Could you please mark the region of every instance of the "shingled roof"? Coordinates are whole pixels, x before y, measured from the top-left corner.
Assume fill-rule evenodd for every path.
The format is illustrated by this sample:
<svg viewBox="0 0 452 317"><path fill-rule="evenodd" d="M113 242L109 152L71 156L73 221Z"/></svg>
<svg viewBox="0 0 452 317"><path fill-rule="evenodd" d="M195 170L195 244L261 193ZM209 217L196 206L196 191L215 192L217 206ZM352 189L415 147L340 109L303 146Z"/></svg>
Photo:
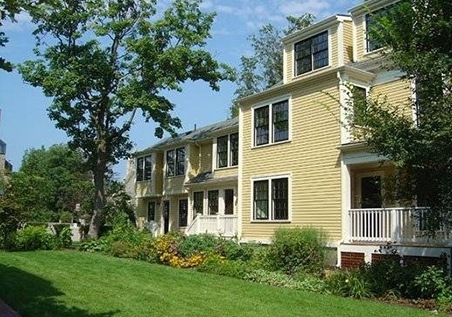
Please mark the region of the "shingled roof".
<svg viewBox="0 0 452 317"><path fill-rule="evenodd" d="M190 131L185 132L181 133L174 137L170 137L166 138L150 147L149 147L135 153L138 154L146 152L162 150L173 145L190 142L197 142L208 139L212 138L222 131L230 129L234 127L238 126L238 117L233 118L213 124Z"/></svg>

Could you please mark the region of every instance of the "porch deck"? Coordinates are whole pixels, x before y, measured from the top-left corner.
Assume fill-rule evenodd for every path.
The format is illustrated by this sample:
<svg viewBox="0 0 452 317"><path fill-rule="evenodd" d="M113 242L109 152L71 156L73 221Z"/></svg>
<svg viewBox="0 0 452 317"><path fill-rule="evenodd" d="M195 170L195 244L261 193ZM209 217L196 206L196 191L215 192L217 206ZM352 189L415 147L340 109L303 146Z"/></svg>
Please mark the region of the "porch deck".
<svg viewBox="0 0 452 317"><path fill-rule="evenodd" d="M438 227L434 232L427 230L427 220L429 208L370 208L368 209L350 209L348 212L348 225L346 238L344 242L349 243L394 243L407 245L418 244L430 244L451 245L452 232L449 227L443 225Z"/></svg>

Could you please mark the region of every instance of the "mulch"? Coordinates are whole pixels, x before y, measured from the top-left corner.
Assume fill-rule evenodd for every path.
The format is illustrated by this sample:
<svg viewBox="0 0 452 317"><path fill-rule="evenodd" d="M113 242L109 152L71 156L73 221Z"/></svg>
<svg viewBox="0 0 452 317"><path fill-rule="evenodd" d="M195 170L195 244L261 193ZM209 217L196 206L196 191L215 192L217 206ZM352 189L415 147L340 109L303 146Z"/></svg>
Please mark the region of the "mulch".
<svg viewBox="0 0 452 317"><path fill-rule="evenodd" d="M0 298L0 317L19 317L21 316L8 305L3 301Z"/></svg>

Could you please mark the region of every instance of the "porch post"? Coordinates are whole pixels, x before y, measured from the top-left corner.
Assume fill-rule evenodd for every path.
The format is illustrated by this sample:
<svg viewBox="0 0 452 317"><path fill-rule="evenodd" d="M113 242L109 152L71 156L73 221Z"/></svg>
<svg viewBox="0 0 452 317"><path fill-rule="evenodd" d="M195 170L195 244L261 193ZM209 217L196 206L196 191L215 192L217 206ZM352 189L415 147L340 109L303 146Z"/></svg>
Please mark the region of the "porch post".
<svg viewBox="0 0 452 317"><path fill-rule="evenodd" d="M197 213L197 216L195 220L196 222L196 234L200 234L201 230L201 219L200 219L202 215L203 214Z"/></svg>
<svg viewBox="0 0 452 317"><path fill-rule="evenodd" d="M397 242L400 238L400 222L399 215L397 211L397 209L392 208L390 213L391 217L391 238L392 242Z"/></svg>

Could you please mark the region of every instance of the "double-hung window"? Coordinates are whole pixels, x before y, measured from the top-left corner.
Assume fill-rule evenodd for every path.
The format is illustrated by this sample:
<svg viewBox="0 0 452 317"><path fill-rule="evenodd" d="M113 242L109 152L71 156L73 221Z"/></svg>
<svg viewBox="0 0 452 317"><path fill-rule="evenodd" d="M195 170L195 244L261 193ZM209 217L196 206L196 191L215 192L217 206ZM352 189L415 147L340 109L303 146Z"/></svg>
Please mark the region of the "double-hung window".
<svg viewBox="0 0 452 317"><path fill-rule="evenodd" d="M203 214L204 204L204 193L203 191L193 192L193 210L194 218L199 212L199 214Z"/></svg>
<svg viewBox="0 0 452 317"><path fill-rule="evenodd" d="M378 27L377 21L382 17L388 14L388 10L390 10L393 6L391 5L374 11L370 13L366 14L365 18L366 40L366 50L367 52L371 52L376 50L382 48L382 45L375 40L375 38L372 38L372 31L375 31L375 28L379 28Z"/></svg>
<svg viewBox="0 0 452 317"><path fill-rule="evenodd" d="M175 149L166 151L167 176L173 176L184 175L185 173L185 147Z"/></svg>
<svg viewBox="0 0 452 317"><path fill-rule="evenodd" d="M328 43L328 30L317 35L301 41L296 43L294 46L295 60L296 66L295 64L296 75L298 75L312 71L323 67L328 66L329 62Z"/></svg>
<svg viewBox="0 0 452 317"><path fill-rule="evenodd" d="M152 156L150 155L146 155L148 156L138 157L136 160L136 180L138 181L142 181L151 180L152 174Z"/></svg>
<svg viewBox="0 0 452 317"><path fill-rule="evenodd" d="M254 145L257 146L284 141L289 139L289 105L288 100L278 102L260 107L254 109Z"/></svg>
<svg viewBox="0 0 452 317"><path fill-rule="evenodd" d="M222 136L217 138L216 144L217 166L219 168L238 165L238 133Z"/></svg>
<svg viewBox="0 0 452 317"><path fill-rule="evenodd" d="M289 220L289 182L287 177L277 177L269 179L255 180L253 183L253 220L282 221Z"/></svg>
<svg viewBox="0 0 452 317"><path fill-rule="evenodd" d="M209 191L208 192L208 211L209 215L214 215L218 214L219 208L219 191L217 190L211 190Z"/></svg>

